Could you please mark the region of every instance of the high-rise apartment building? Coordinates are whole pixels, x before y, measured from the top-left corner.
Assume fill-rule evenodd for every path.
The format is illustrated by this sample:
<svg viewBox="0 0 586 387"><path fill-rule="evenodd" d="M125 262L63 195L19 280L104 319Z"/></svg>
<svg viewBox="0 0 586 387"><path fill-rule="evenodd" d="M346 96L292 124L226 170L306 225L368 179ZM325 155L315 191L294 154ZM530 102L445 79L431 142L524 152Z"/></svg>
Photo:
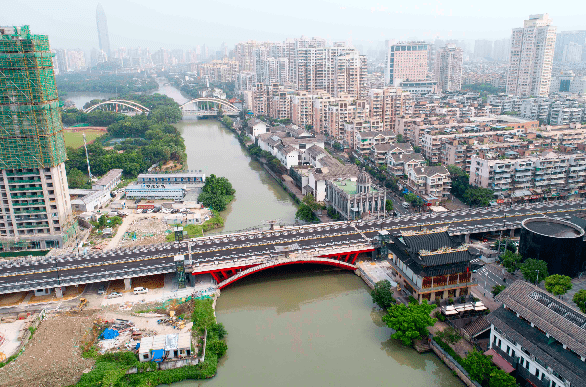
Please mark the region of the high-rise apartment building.
<svg viewBox="0 0 586 387"><path fill-rule="evenodd" d="M106 55L109 60L110 58L110 44L108 31L107 20L105 13L101 4L98 4L96 11L96 18L98 34L99 46L100 50Z"/></svg>
<svg viewBox="0 0 586 387"><path fill-rule="evenodd" d="M77 71L85 69L86 65L85 54L83 50L67 50L67 71Z"/></svg>
<svg viewBox="0 0 586 387"><path fill-rule="evenodd" d="M474 55L475 59L488 59L492 58L493 48L493 42L489 40L477 40L475 41L474 50Z"/></svg>
<svg viewBox="0 0 586 387"><path fill-rule="evenodd" d="M53 68L53 58L47 36L30 34L28 26L18 27L0 27L0 129L0 196L0 242L2 250L35 248L43 249L61 246L75 230L71 217L71 207L64 162L67 158Z"/></svg>
<svg viewBox="0 0 586 387"><path fill-rule="evenodd" d="M448 92L460 90L462 85L463 50L453 44L449 44L437 50L435 65L436 67L435 73L438 81L438 89L444 92Z"/></svg>
<svg viewBox="0 0 586 387"><path fill-rule="evenodd" d="M502 39L494 41L492 55L492 59L496 61L508 61L510 53L510 39Z"/></svg>
<svg viewBox="0 0 586 387"><path fill-rule="evenodd" d="M586 47L586 30L581 30L577 31L564 31L557 34L555 46L554 59L556 61L563 61L565 47L571 43L572 43ZM586 48L583 48L582 53L581 61L586 62Z"/></svg>
<svg viewBox="0 0 586 387"><path fill-rule="evenodd" d="M574 42L570 42L564 46L562 57L562 61L568 63L579 63L582 59L583 45L578 44Z"/></svg>
<svg viewBox="0 0 586 387"><path fill-rule="evenodd" d="M334 95L338 97L345 94L353 98L365 98L366 94L367 61L366 56L360 54L354 50L345 54L335 57L334 82Z"/></svg>
<svg viewBox="0 0 586 387"><path fill-rule="evenodd" d="M390 45L387 55L387 62L385 70L385 80L388 85L399 86L399 83L405 81L411 82L418 81L423 81L427 79L429 74L430 45L421 41L415 42L402 42Z"/></svg>
<svg viewBox="0 0 586 387"><path fill-rule="evenodd" d="M556 39L556 27L550 25L552 21L547 14L530 15L529 19L524 21L524 27L513 29L511 40L511 50L507 82L507 93L523 97L534 96L548 96L550 86L555 43Z"/></svg>

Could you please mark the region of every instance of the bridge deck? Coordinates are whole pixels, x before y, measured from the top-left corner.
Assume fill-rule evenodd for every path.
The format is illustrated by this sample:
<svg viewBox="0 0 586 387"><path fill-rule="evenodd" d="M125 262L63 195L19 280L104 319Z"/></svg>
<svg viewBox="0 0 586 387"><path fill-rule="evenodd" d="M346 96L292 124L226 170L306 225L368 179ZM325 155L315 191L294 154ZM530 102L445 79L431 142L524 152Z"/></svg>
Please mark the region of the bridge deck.
<svg viewBox="0 0 586 387"><path fill-rule="evenodd" d="M191 256L189 257L188 242L160 244L137 249L120 249L80 256L65 256L54 258L21 259L0 262L0 294L59 286L96 282L128 277L135 277L175 271L174 256L185 255L187 259L191 258L191 263L186 269L199 273L204 266L222 264L236 266L248 260L278 255L276 248L297 244L298 251L307 251L368 243L382 229L395 233L402 229L434 228L448 226L448 232L452 235L458 235L520 228L521 222L526 218L544 215L562 217L569 217L586 207L586 201L544 203L506 208L486 208L436 214L427 214L365 222L338 222L285 228L280 230L238 233L200 238L190 240Z"/></svg>

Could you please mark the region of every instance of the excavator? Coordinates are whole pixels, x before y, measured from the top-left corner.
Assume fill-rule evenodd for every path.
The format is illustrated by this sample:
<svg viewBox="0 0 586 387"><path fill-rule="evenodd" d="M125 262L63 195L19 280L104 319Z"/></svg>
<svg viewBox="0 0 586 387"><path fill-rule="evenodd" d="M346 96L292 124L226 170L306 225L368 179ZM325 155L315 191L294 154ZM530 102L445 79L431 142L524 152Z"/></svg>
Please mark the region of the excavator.
<svg viewBox="0 0 586 387"><path fill-rule="evenodd" d="M88 304L88 300L85 298L80 298L80 302L78 307L79 311L82 311Z"/></svg>

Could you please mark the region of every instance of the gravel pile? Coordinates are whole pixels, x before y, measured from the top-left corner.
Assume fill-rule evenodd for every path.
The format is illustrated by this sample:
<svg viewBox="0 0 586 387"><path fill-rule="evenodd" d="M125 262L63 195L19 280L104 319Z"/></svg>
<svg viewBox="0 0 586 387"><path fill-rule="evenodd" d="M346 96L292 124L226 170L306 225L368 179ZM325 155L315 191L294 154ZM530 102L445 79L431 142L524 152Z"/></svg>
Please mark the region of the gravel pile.
<svg viewBox="0 0 586 387"><path fill-rule="evenodd" d="M68 386L76 383L84 372L88 372L94 365L94 359L82 359L80 347L84 336L92 326L95 312L85 311L78 314L63 314L50 317L42 322L23 352L15 361L0 369L0 386L14 386L41 387Z"/></svg>

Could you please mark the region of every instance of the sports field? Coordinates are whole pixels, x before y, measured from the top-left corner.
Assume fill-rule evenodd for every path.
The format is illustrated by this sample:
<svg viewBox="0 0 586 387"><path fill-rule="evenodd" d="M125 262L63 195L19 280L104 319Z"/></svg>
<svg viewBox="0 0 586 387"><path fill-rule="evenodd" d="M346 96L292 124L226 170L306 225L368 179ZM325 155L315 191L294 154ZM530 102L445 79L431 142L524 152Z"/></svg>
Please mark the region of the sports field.
<svg viewBox="0 0 586 387"><path fill-rule="evenodd" d="M85 133L87 142L91 143L98 137L105 134L106 132L95 129L88 129L81 131L76 131L64 130L64 139L66 147L78 148L83 146L83 133Z"/></svg>

